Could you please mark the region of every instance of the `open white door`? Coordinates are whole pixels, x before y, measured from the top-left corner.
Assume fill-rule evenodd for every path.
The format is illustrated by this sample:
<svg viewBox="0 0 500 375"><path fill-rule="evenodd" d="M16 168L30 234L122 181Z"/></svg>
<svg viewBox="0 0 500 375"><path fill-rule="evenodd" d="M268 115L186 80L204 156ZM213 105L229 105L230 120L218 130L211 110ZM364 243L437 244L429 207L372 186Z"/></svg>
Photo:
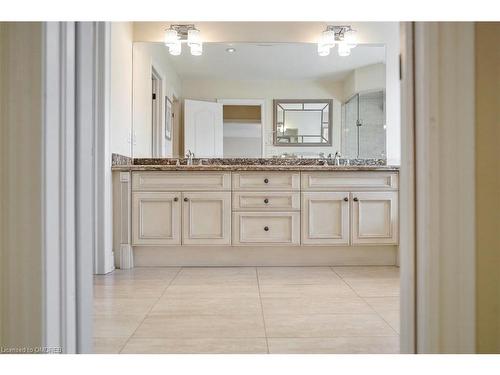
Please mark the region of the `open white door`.
<svg viewBox="0 0 500 375"><path fill-rule="evenodd" d="M205 158L216 157L223 157L223 123L222 104L220 103L192 100L185 100L184 107L184 120L185 142L184 149L186 153L189 150L195 154L195 157Z"/></svg>

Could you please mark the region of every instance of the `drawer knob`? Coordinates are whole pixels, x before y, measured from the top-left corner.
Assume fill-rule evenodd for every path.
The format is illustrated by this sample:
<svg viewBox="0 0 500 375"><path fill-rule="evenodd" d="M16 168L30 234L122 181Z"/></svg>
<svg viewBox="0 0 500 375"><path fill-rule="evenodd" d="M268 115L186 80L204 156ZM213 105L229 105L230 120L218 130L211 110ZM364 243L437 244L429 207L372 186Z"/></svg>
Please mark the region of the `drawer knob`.
<svg viewBox="0 0 500 375"><path fill-rule="evenodd" d="M186 202L189 200L186 196L184 199L185 203Z"/></svg>
<svg viewBox="0 0 500 375"><path fill-rule="evenodd" d="M265 205L266 204L270 203L269 202L269 201L266 197L264 200Z"/></svg>
<svg viewBox="0 0 500 375"><path fill-rule="evenodd" d="M343 200L347 202L349 200L348 197L344 197L344 199Z"/></svg>
<svg viewBox="0 0 500 375"><path fill-rule="evenodd" d="M266 184L269 182L268 178L265 178L264 180L264 184L265 182Z"/></svg>
<svg viewBox="0 0 500 375"><path fill-rule="evenodd" d="M356 197L355 197L352 199L356 202L358 202L358 198Z"/></svg>
<svg viewBox="0 0 500 375"><path fill-rule="evenodd" d="M174 200L176 203L178 201L178 197L174 197L173 201Z"/></svg>
<svg viewBox="0 0 500 375"><path fill-rule="evenodd" d="M264 229L264 231L269 231L269 227L267 226L265 226Z"/></svg>

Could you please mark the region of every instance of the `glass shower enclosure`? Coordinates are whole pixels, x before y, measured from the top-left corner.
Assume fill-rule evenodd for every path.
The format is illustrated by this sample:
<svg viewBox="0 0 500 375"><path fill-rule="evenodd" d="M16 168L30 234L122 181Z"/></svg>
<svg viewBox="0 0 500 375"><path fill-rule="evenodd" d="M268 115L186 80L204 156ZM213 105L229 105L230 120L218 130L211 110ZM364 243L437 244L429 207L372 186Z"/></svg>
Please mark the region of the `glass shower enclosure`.
<svg viewBox="0 0 500 375"><path fill-rule="evenodd" d="M342 138L341 153L344 158L354 159L358 158L367 159L371 158L386 159L386 125L385 102L385 92L382 90L356 93L342 105Z"/></svg>

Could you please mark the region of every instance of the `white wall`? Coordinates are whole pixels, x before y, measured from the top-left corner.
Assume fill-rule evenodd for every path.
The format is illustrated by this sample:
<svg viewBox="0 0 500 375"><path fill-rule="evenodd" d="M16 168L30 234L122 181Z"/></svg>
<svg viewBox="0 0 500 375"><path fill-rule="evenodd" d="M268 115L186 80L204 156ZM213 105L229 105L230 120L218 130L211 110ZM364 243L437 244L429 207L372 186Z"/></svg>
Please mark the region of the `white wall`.
<svg viewBox="0 0 500 375"><path fill-rule="evenodd" d="M127 156L131 156L132 105L132 61L133 39L133 22L112 22L111 27L110 78L110 116L111 152Z"/></svg>
<svg viewBox="0 0 500 375"><path fill-rule="evenodd" d="M161 75L163 83L162 86L162 96L168 96L173 102L173 96L180 98L182 91L181 81L176 73L172 68L169 61L169 54L167 49L163 44L135 43L133 53L133 80L133 132L135 138L133 148L133 153L134 157L151 157L152 153L151 98L151 84L152 66ZM162 150L164 150L163 157L172 157L172 140L167 140L162 135ZM162 98L162 118L163 130L165 121L164 98Z"/></svg>
<svg viewBox="0 0 500 375"><path fill-rule="evenodd" d="M183 80L182 85L183 98L203 100L230 99L264 99L266 104L264 138L265 145L264 152L265 156L279 155L285 152L317 157L319 152L332 153L340 149L341 111L341 99L343 95L342 83L307 80L285 81L271 80L253 81L231 80ZM298 99L334 99L333 112L333 118L334 130L332 135L333 147L273 147L272 133L273 129L273 99Z"/></svg>
<svg viewBox="0 0 500 375"><path fill-rule="evenodd" d="M385 91L386 79L386 65L382 63L374 64L365 66L354 70L344 81L343 90L344 88L344 100L346 100L356 93L381 89Z"/></svg>

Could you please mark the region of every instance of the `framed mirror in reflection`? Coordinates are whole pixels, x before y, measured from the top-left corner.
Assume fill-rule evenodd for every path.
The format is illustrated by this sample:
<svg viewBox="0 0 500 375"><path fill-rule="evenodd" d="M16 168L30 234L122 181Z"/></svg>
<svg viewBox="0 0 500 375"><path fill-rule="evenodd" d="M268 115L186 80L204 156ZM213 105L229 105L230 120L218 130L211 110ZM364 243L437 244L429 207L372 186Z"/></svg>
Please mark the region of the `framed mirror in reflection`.
<svg viewBox="0 0 500 375"><path fill-rule="evenodd" d="M321 153L325 155L339 153L348 157L384 158L386 153L386 118L385 114L386 66L385 46L381 44L360 44L347 56L340 56L336 53L319 57L316 43L204 43L202 56L194 56L185 51L179 55L173 56L163 43L135 42L133 48L133 157L184 157L188 152L196 158L245 157L249 158L281 156L316 157ZM159 111L152 100L152 89L164 97Z"/></svg>
<svg viewBox="0 0 500 375"><path fill-rule="evenodd" d="M279 99L273 101L274 113L274 145L279 146L331 146L332 107L333 99L291 99L287 100Z"/></svg>

